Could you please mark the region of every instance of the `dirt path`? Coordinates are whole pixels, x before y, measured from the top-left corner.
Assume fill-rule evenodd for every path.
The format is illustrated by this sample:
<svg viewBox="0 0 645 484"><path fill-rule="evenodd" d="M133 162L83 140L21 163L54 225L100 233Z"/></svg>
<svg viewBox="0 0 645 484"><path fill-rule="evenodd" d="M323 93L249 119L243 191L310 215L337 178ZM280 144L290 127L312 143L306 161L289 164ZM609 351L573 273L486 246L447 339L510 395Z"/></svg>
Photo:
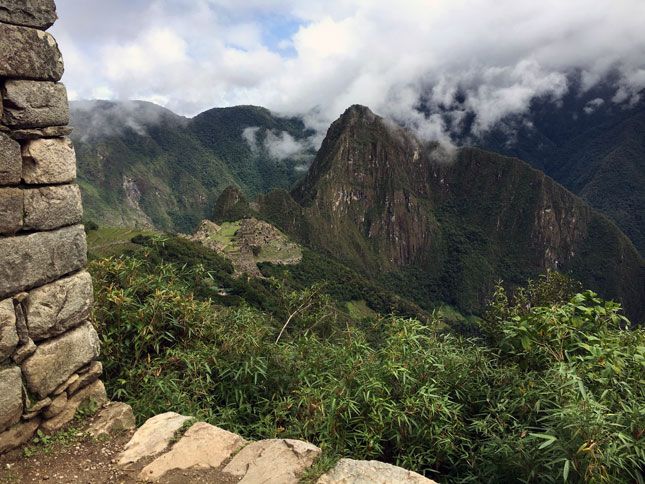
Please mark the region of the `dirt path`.
<svg viewBox="0 0 645 484"><path fill-rule="evenodd" d="M44 483L85 484L126 484L140 482L136 478L140 471L149 461L142 462L130 469L125 470L115 465L114 461L135 431L127 432L108 440L98 441L85 435L83 428L71 427L44 443L31 444L24 448L0 456L0 484ZM217 484L233 484L239 480L226 476L215 470L206 471L173 471L157 482L165 484L204 483Z"/></svg>

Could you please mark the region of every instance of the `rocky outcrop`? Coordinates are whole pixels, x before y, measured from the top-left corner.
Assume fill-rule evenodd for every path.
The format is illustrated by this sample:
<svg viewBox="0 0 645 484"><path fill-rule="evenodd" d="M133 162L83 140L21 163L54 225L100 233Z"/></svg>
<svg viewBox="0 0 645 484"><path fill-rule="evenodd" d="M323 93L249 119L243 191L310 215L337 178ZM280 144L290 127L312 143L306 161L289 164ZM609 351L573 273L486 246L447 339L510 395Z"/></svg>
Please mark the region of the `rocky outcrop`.
<svg viewBox="0 0 645 484"><path fill-rule="evenodd" d="M183 416L173 412L168 412L151 418L138 430L126 446L123 452L119 457L118 464L124 466L140 461L140 460L160 454L168 449L176 433L190 417Z"/></svg>
<svg viewBox="0 0 645 484"><path fill-rule="evenodd" d="M319 448L309 443L297 440L287 439L272 439L255 442L245 447L224 467L223 472L239 478L241 483L249 484L262 482L273 483L297 484L301 475L310 467L321 453Z"/></svg>
<svg viewBox="0 0 645 484"><path fill-rule="evenodd" d="M170 450L146 466L138 476L143 480L156 480L172 470L201 469L217 469L234 453L241 449L247 443L244 439L237 435L203 422L193 424Z"/></svg>
<svg viewBox="0 0 645 484"><path fill-rule="evenodd" d="M193 423L191 418L170 412L153 417L143 424L132 437L117 462L120 467L139 473L137 481L150 481L173 482L180 475L182 482L238 482L246 484L297 484L321 455L321 449L307 442L290 439L272 439L248 442L240 436L204 422ZM380 462L341 459L336 466L318 480L319 484L434 484L432 480L402 468ZM192 424L186 429L186 423Z"/></svg>
<svg viewBox="0 0 645 484"><path fill-rule="evenodd" d="M317 482L319 484L388 484L392 483L411 484L431 484L436 482L416 473L388 464L377 461L364 461L348 459L341 459L334 468L321 477Z"/></svg>
<svg viewBox="0 0 645 484"><path fill-rule="evenodd" d="M99 379L103 367L96 360L99 354L98 336L88 321L92 300L92 285L90 275L83 270L87 260L87 245L82 220L80 188L76 184L76 153L69 138L69 109L65 86L58 83L63 73L63 61L56 42L45 30L56 20L56 8L53 0L0 0L0 453L28 441L38 429L48 433L55 432L73 419L76 411L88 402L102 403L106 400L105 389Z"/></svg>

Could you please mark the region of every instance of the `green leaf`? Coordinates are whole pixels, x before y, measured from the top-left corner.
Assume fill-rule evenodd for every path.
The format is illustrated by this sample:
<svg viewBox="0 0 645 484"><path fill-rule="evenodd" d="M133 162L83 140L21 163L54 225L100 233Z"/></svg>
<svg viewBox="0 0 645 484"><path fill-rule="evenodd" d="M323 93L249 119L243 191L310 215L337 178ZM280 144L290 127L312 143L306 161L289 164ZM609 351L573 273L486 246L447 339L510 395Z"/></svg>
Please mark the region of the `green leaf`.
<svg viewBox="0 0 645 484"><path fill-rule="evenodd" d="M567 458L567 460L565 460L563 470L563 481L567 482L569 474L570 470L570 462Z"/></svg>
<svg viewBox="0 0 645 484"><path fill-rule="evenodd" d="M539 449L543 449L551 445L556 441L558 440L556 436L549 435L547 434L543 434L531 433L530 435L544 440L544 442L537 448Z"/></svg>

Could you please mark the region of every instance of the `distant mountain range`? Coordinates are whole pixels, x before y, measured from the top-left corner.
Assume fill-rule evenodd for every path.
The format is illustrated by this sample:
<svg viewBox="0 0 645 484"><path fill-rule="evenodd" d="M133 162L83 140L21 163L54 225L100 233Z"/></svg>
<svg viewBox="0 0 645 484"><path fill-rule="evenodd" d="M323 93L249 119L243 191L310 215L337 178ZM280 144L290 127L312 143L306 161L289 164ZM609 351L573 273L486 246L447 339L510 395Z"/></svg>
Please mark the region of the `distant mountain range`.
<svg viewBox="0 0 645 484"><path fill-rule="evenodd" d="M496 128L478 137L468 139L469 144L525 160L548 175L610 217L629 236L641 253L645 253L645 93L629 102L615 103L616 91L615 83L607 81L587 90L583 89L579 77L571 77L569 93L557 102L546 99L534 99L528 113L504 119Z"/></svg>
<svg viewBox="0 0 645 484"><path fill-rule="evenodd" d="M299 119L288 119L274 116L266 109L250 106L210 110L192 119L182 117L152 103L140 102L117 103L101 101L71 103L73 136L78 157L79 181L83 192L86 217L103 225L147 227L151 226L170 231L192 231L202 219L210 217L216 199L227 186L235 185L251 197L274 188L289 188L301 174L315 153L307 140L310 134Z"/></svg>
<svg viewBox="0 0 645 484"><path fill-rule="evenodd" d="M282 118L260 107L244 106L210 110L190 120L150 103L85 102L72 104L74 134L87 218L104 225L153 226L164 230L190 232L204 219L234 219L253 214L271 221L298 241L323 252L372 277L385 286L425 307L429 301L444 301L468 312L477 312L499 277L514 285L549 268L565 270L605 296L621 299L631 316L643 321L645 294L643 259L634 245L609 218L592 209L585 200L615 220L643 247L643 168L645 133L642 129L645 111L639 103L623 110L608 102L582 98L565 99L559 108L548 102L535 102L527 119L507 119L497 128L476 138L463 131L463 142L526 159L534 168L517 159L474 148L460 149L450 161L435 143L426 143L384 121L365 107L354 106L332 125L317 155L309 140L312 135L298 118ZM577 197L550 178L554 178L582 197Z"/></svg>
<svg viewBox="0 0 645 484"><path fill-rule="evenodd" d="M645 268L641 257L631 242L610 220L547 176L520 160L472 148L460 149L452 161L447 161L436 144L422 142L409 133L388 123L365 107L354 106L332 125L307 175L291 193L277 190L259 199L258 209L262 215L302 242L334 256L351 266L380 280L386 286L422 305L428 301L444 301L468 312L478 312L489 295L494 283L501 278L512 285L551 268L569 272L586 286L621 301L635 319L642 320L645 300Z"/></svg>

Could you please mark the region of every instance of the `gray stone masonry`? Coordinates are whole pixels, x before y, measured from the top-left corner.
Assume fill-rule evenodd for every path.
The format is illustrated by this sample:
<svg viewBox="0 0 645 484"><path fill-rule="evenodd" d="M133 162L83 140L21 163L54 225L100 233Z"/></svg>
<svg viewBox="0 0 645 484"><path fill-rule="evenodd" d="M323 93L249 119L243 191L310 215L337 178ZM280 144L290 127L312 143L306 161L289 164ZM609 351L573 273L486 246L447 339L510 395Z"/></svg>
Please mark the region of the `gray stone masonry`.
<svg viewBox="0 0 645 484"><path fill-rule="evenodd" d="M76 156L70 139L69 110L66 88L59 81L63 73L63 60L55 39L45 30L57 20L55 0L0 0L0 454L28 442L38 430L48 433L64 428L88 399L101 403L106 400L105 388L100 380L102 366L99 360L99 337L89 321L93 299L93 288L90 274L84 270L87 262L87 250L80 189L76 183Z"/></svg>

